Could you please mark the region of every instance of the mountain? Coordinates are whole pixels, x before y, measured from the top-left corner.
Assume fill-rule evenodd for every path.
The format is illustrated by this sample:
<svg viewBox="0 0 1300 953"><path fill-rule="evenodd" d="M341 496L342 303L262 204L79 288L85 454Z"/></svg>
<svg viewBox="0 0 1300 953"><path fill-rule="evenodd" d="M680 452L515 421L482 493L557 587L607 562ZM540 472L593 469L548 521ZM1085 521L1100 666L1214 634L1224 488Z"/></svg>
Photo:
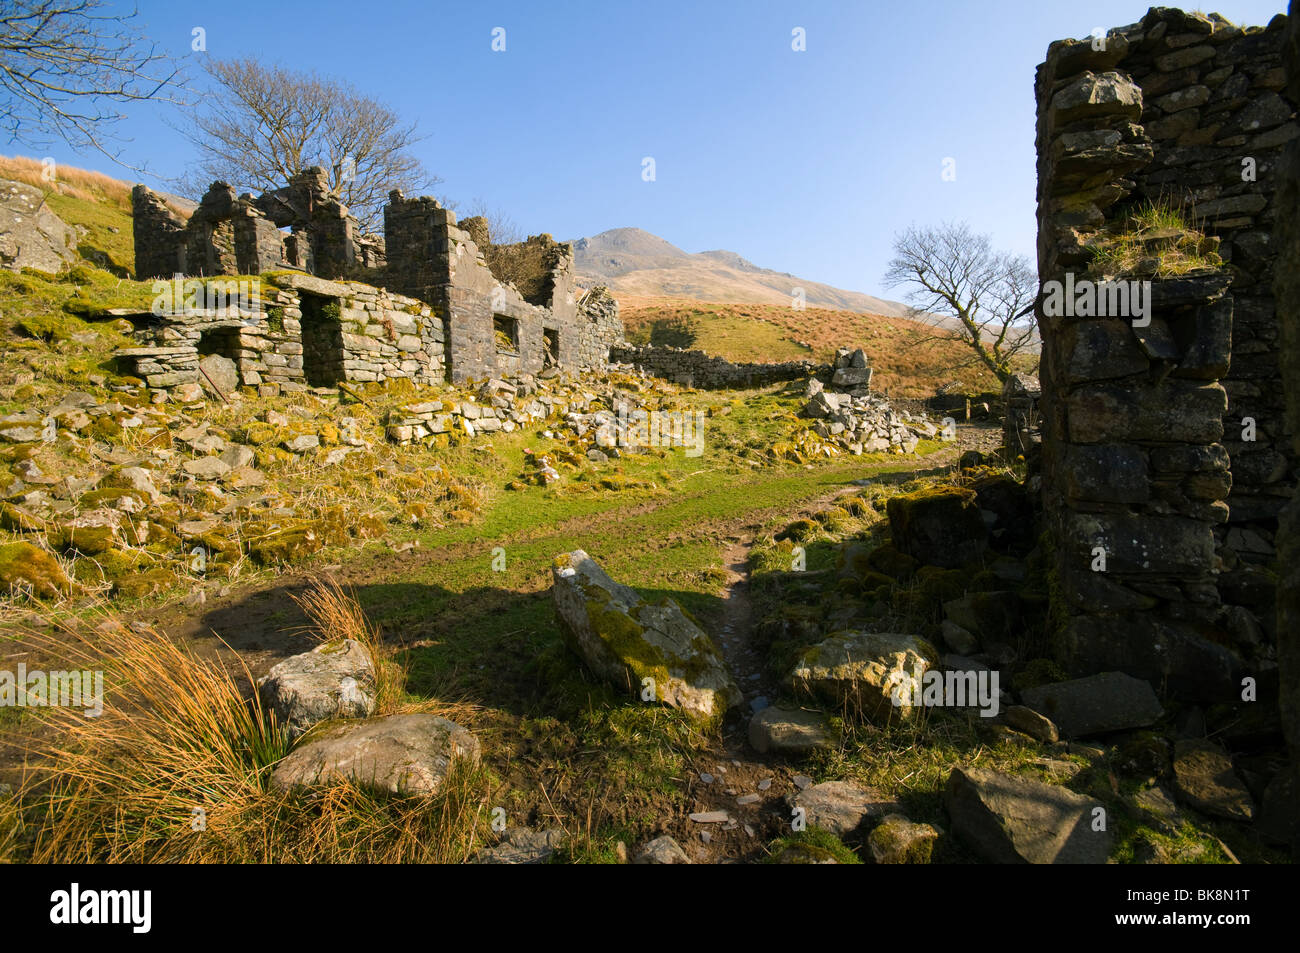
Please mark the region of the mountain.
<svg viewBox="0 0 1300 953"><path fill-rule="evenodd" d="M790 304L794 288L803 288L807 306L893 316L907 316L908 307L901 303L843 289L754 265L734 252L722 250L688 253L657 236L638 228L618 228L575 241L576 267L580 283L608 285L615 293L682 298L734 303Z"/></svg>

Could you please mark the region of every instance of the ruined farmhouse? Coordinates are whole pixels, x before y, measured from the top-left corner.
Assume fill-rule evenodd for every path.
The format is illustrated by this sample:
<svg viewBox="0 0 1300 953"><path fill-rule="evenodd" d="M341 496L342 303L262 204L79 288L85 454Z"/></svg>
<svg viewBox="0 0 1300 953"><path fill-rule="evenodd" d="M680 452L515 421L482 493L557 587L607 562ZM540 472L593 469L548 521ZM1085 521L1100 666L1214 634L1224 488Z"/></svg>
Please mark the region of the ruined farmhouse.
<svg viewBox="0 0 1300 953"><path fill-rule="evenodd" d="M132 315L140 346L119 352L126 369L158 389L198 380L200 358L218 353L234 363L240 384L281 391L353 381L368 382L404 378L421 384L604 369L612 346L624 338L615 300L600 288L581 296L575 282L573 247L542 234L511 245L494 245L483 217L458 222L455 213L431 197L408 198L394 190L384 211L385 236L367 236L328 186L325 170L313 167L294 177L287 187L252 197L215 182L186 222L143 184L133 190L134 239L139 277L169 280L182 277L256 276L257 292L221 307L187 306L188 292L169 288L149 314Z"/></svg>

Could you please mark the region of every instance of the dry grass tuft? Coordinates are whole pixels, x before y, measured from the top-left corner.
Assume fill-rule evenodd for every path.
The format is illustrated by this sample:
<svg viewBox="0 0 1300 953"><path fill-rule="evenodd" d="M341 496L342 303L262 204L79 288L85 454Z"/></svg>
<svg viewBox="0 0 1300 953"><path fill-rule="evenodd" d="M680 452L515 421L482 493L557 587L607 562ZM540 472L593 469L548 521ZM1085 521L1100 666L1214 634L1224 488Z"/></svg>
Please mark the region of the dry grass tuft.
<svg viewBox="0 0 1300 953"><path fill-rule="evenodd" d="M23 803L23 858L41 862L463 862L480 841L486 774L480 766L457 765L435 798L380 796L346 781L304 794L283 794L269 788L270 770L289 749L284 730L258 700L250 672L240 664L235 675L220 660L203 658L148 626L126 626L103 612L92 631L71 622L56 622L51 629L23 631L23 642L67 669L103 670L105 690L103 715L88 718L80 708L33 709L48 721L47 741L35 743L35 772L19 793ZM17 826L0 811L0 849ZM319 599L330 605L335 597L327 587Z"/></svg>
<svg viewBox="0 0 1300 953"><path fill-rule="evenodd" d="M376 680L376 715L394 714L403 709L407 669L394 661L385 646L380 629L369 620L354 595L345 591L333 577L327 576L314 582L303 595L291 593L291 597L312 623L310 630L320 642L325 643L341 639L349 639L359 642L368 652L375 666Z"/></svg>

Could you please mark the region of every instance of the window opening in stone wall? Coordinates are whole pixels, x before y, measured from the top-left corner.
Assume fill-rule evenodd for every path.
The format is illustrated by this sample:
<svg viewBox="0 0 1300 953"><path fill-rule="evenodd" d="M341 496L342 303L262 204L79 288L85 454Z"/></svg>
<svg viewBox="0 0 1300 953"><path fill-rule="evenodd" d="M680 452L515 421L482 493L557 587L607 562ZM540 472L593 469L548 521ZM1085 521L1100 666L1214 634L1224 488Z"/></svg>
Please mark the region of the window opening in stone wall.
<svg viewBox="0 0 1300 953"><path fill-rule="evenodd" d="M501 352L518 353L519 348L518 337L518 320L504 315L493 315L493 327L496 351Z"/></svg>

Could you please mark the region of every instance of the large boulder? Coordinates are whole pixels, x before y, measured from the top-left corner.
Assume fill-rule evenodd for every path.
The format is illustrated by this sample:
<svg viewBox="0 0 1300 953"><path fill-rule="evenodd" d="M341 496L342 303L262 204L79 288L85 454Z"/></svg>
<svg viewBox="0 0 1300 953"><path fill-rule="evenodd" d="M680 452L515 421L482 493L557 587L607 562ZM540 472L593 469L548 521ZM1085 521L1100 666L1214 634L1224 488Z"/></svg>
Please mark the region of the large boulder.
<svg viewBox="0 0 1300 953"><path fill-rule="evenodd" d="M1060 787L981 768L956 767L950 775L943 796L954 834L984 860L996 863L1105 864L1111 849L1111 835L1108 829L1094 830L1095 809L1103 807L1099 802Z"/></svg>
<svg viewBox="0 0 1300 953"><path fill-rule="evenodd" d="M913 703L919 694L905 689L939 661L933 646L916 636L894 633L875 633L845 630L833 634L804 652L787 677L795 694L811 695L853 715L860 715L876 723L910 719L914 710Z"/></svg>
<svg viewBox="0 0 1300 953"><path fill-rule="evenodd" d="M438 793L454 764L465 759L476 764L481 753L478 739L465 728L441 716L420 713L394 715L332 726L291 751L274 769L271 780L274 788L284 790L348 780L373 790L407 796L426 796Z"/></svg>
<svg viewBox="0 0 1300 953"><path fill-rule="evenodd" d="M1162 716L1163 710L1149 683L1120 672L1107 672L1087 677L1028 688L1021 692L1021 699L1025 705L1050 719L1066 738L1080 738L1101 733L1150 726Z"/></svg>
<svg viewBox="0 0 1300 953"><path fill-rule="evenodd" d="M0 266L16 271L26 268L48 273L57 273L73 262L77 233L48 208L42 190L26 184L9 180L0 180Z"/></svg>
<svg viewBox="0 0 1300 953"><path fill-rule="evenodd" d="M582 549L558 555L554 561L552 594L558 616L569 645L595 674L640 697L652 679L655 699L705 722L715 722L744 699L712 641L676 603L666 598L651 604L630 587L615 582Z"/></svg>
<svg viewBox="0 0 1300 953"><path fill-rule="evenodd" d="M375 667L369 652L361 643L349 638L322 644L309 652L294 656L277 664L258 683L259 691L265 703L288 727L291 738L295 738L317 723L333 718L368 717L375 709Z"/></svg>
<svg viewBox="0 0 1300 953"><path fill-rule="evenodd" d="M958 568L981 555L988 545L989 531L978 504L975 490L954 486L943 486L895 496L888 499L887 510L893 542L897 549L922 563L949 568Z"/></svg>

